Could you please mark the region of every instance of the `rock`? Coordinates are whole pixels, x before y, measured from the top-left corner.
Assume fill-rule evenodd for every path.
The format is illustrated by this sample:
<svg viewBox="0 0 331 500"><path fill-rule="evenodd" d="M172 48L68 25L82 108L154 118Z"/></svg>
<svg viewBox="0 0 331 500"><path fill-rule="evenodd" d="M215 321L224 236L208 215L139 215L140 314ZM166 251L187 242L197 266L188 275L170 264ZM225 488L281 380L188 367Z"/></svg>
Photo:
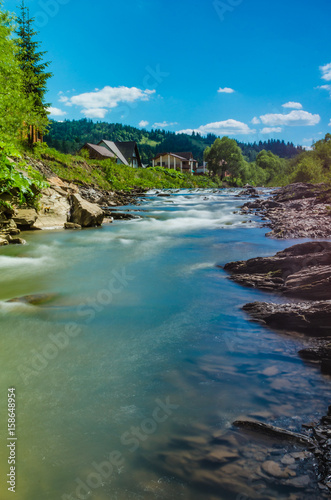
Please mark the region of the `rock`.
<svg viewBox="0 0 331 500"><path fill-rule="evenodd" d="M82 226L78 224L67 222L64 224L64 228L68 230L71 230L82 229Z"/></svg>
<svg viewBox="0 0 331 500"><path fill-rule="evenodd" d="M309 242L292 246L278 253L272 257L260 257L244 261L232 262L225 265L224 270L230 273L233 280L245 286L271 291L273 290L282 292L284 295L307 299L320 300L327 299L331 299L331 242Z"/></svg>
<svg viewBox="0 0 331 500"><path fill-rule="evenodd" d="M322 359L321 368L321 372L324 374L331 375L331 359Z"/></svg>
<svg viewBox="0 0 331 500"><path fill-rule="evenodd" d="M271 476L278 478L287 478L291 476L296 476L295 472L291 471L290 469L286 468L285 467L284 471L278 463L271 460L268 460L263 463L261 467L264 472Z"/></svg>
<svg viewBox="0 0 331 500"><path fill-rule="evenodd" d="M296 183L277 190L272 199L264 200L259 200L251 204L245 204L245 210L252 212L257 211L264 219L270 221L266 224L273 230L266 235L273 238L329 238L331 235L331 219L328 207L331 202L331 189L325 184L312 184Z"/></svg>
<svg viewBox="0 0 331 500"><path fill-rule="evenodd" d="M40 203L41 208L38 213L38 217L32 228L41 229L51 229L62 228L67 221L70 210L70 206L67 193L61 186L51 185L55 187L51 187L43 191Z"/></svg>
<svg viewBox="0 0 331 500"><path fill-rule="evenodd" d="M314 336L326 336L330 335L331 314L331 300L327 301L307 302L279 304L260 302L256 302L247 304L242 309L247 312L257 321L275 329L280 330L300 332Z"/></svg>
<svg viewBox="0 0 331 500"><path fill-rule="evenodd" d="M305 488L310 485L311 481L310 477L307 475L303 475L305 476L300 476L295 478L289 479L286 482L287 485L292 486L296 488Z"/></svg>
<svg viewBox="0 0 331 500"><path fill-rule="evenodd" d="M83 227L89 227L100 226L104 218L104 214L102 209L100 207L85 200L78 194L71 194L70 197L71 209L70 218L70 222L81 225Z"/></svg>
<svg viewBox="0 0 331 500"><path fill-rule="evenodd" d="M245 188L245 189L241 191L238 195L236 195L237 197L248 196L252 198L259 198L259 194L257 190L257 189L252 186L248 185L247 185L243 187Z"/></svg>
<svg viewBox="0 0 331 500"><path fill-rule="evenodd" d="M213 449L206 457L205 460L206 460L213 463L224 463L229 461L229 459L235 459L239 458L239 456L237 452L224 448Z"/></svg>
<svg viewBox="0 0 331 500"><path fill-rule="evenodd" d="M281 459L281 463L285 465L293 465L295 462L295 458L289 454L287 454Z"/></svg>
<svg viewBox="0 0 331 500"><path fill-rule="evenodd" d="M278 374L279 374L279 370L276 366L272 366L267 368L261 373L264 375L270 377L272 377Z"/></svg>
<svg viewBox="0 0 331 500"><path fill-rule="evenodd" d="M14 221L19 228L26 229L31 228L36 221L38 216L38 215L35 209L16 209L16 212L14 217L13 218Z"/></svg>
<svg viewBox="0 0 331 500"><path fill-rule="evenodd" d="M56 294L46 293L40 293L42 294L25 295L27 296L18 297L11 299L6 302L10 303L14 303L18 302L27 304L36 305L41 305L52 300L56 297Z"/></svg>
<svg viewBox="0 0 331 500"><path fill-rule="evenodd" d="M275 439L285 440L291 442L312 447L314 448L315 444L313 440L307 436L289 431L285 429L279 428L271 425L256 421L248 420L236 420L233 424L235 427L260 434L268 436Z"/></svg>
<svg viewBox="0 0 331 500"><path fill-rule="evenodd" d="M315 198L324 193L328 189L328 185L324 183L319 184L303 183L294 183L279 189L274 198L277 202L283 202L311 198Z"/></svg>
<svg viewBox="0 0 331 500"><path fill-rule="evenodd" d="M8 239L0 235L0 246L5 246L9 244L8 240L6 240Z"/></svg>
<svg viewBox="0 0 331 500"><path fill-rule="evenodd" d="M13 238L10 234L9 236L8 234L7 239L10 244L14 244L25 245L26 243L26 241L24 239L20 238Z"/></svg>

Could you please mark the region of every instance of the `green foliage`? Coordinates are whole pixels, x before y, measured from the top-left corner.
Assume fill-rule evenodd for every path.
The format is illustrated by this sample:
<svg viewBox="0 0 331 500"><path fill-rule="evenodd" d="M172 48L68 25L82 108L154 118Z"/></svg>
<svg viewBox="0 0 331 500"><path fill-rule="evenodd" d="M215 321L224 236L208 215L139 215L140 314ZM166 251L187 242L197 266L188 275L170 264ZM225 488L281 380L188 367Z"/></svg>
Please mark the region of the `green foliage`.
<svg viewBox="0 0 331 500"><path fill-rule="evenodd" d="M207 147L204 154L205 159L208 163L208 168L210 172L221 177L223 179L227 171L233 178L237 178L240 184L240 179L246 180L247 174L247 165L243 157L241 150L236 141L225 136L221 139L217 138L214 143L210 148Z"/></svg>
<svg viewBox="0 0 331 500"><path fill-rule="evenodd" d="M256 162L256 166L261 169L265 172L265 183L269 183L274 177L282 175L285 165L284 160L275 155L270 151L263 150L257 155Z"/></svg>
<svg viewBox="0 0 331 500"><path fill-rule="evenodd" d="M23 124L32 111L32 100L23 93L23 75L16 57L17 53L16 47L12 37L13 33L13 20L7 13L2 10L2 2L0 1L0 141L10 141L17 140L23 128Z"/></svg>
<svg viewBox="0 0 331 500"><path fill-rule="evenodd" d="M18 203L21 204L35 205L38 200L38 196L41 190L49 186L43 179L39 172L34 171L31 167L27 165L25 161L21 159L20 153L12 146L7 146L3 143L0 143L0 195L7 194L17 199ZM20 159L18 166L14 164L10 157L15 157L16 160ZM18 169L27 171L27 175L25 175ZM6 206L10 207L10 203L6 202ZM5 205L3 201L1 205Z"/></svg>
<svg viewBox="0 0 331 500"><path fill-rule="evenodd" d="M189 174L157 166L144 169L136 169L122 165L111 164L103 166L107 179L114 190L129 190L134 187L153 189L183 188L212 187L219 186L209 178L204 176L193 176Z"/></svg>
<svg viewBox="0 0 331 500"><path fill-rule="evenodd" d="M46 52L37 52L41 42L34 41L37 33L33 28L34 19L29 17L29 12L23 0L20 7L21 13L17 18L18 28L16 32L17 36L15 40L17 48L17 57L23 76L23 89L25 96L29 98L32 104L32 110L29 115L27 124L34 126L40 131L45 132L48 122L46 107L50 105L44 102L45 95L47 91L47 80L53 75L46 70L50 63L42 61Z"/></svg>
<svg viewBox="0 0 331 500"><path fill-rule="evenodd" d="M66 181L98 187L107 190L120 190L129 191L135 187L139 187L148 189L157 188L176 188L217 187L221 184L212 181L209 177L201 176L194 176L176 171L158 167L142 169L142 168L137 169L123 165L118 165L114 159L100 160L95 160L85 159L81 156L65 155L52 148L48 148L46 144L36 144L34 147L34 157L42 161L57 175L62 179Z"/></svg>

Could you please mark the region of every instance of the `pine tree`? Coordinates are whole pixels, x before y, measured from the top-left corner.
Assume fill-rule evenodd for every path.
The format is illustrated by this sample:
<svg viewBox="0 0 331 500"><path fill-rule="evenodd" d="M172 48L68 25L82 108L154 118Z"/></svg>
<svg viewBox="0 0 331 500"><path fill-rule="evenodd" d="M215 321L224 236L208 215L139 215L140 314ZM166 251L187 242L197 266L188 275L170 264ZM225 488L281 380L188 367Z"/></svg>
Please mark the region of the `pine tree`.
<svg viewBox="0 0 331 500"><path fill-rule="evenodd" d="M13 21L7 12L2 10L2 2L0 1L0 142L7 141L13 142L17 140L22 132L28 117L32 111L31 100L25 94L23 87L23 75L18 61L16 57L17 50L12 36L14 30Z"/></svg>
<svg viewBox="0 0 331 500"><path fill-rule="evenodd" d="M28 126L35 128L40 132L44 132L48 124L47 111L49 104L44 101L47 90L47 81L53 74L47 71L50 62L44 62L44 55L47 53L38 51L41 42L35 41L35 37L38 33L33 28L34 18L30 18L29 11L23 0L20 6L21 13L16 19L18 26L16 32L17 36L16 43L18 50L17 56L23 75L23 87L25 95L32 101L33 112L30 116ZM33 140L33 131L32 136L29 140Z"/></svg>

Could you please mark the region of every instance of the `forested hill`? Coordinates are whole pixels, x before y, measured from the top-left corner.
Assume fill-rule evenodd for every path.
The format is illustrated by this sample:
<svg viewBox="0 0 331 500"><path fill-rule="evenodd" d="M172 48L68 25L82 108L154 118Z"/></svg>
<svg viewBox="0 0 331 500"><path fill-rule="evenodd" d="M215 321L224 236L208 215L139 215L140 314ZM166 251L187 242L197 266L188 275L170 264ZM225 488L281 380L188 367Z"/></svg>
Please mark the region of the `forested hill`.
<svg viewBox="0 0 331 500"><path fill-rule="evenodd" d="M149 163L152 157L159 152L174 151L191 151L201 163L205 148L212 145L218 136L209 133L205 138L193 133L192 135L178 134L160 129L148 131L125 125L102 122L95 123L87 119L80 120L66 120L62 122L51 121L50 133L44 138L48 145L64 153L76 153L82 145L88 142L96 144L103 139L115 141L137 141L144 163ZM291 143L278 140L270 140L263 142L249 144L238 142L246 160L250 162L255 161L257 154L264 149L270 151L282 158L292 158L302 151L302 147L296 147Z"/></svg>

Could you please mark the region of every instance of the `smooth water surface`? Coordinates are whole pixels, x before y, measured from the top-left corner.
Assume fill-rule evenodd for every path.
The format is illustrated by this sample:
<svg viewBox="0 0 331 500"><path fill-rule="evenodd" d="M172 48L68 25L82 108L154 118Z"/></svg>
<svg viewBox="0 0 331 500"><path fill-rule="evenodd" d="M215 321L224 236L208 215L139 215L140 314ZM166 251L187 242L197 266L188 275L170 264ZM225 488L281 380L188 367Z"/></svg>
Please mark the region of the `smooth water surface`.
<svg viewBox="0 0 331 500"><path fill-rule="evenodd" d="M27 246L2 248L0 253L1 389L1 444L7 439L5 403L8 386L15 386L17 394L17 500L105 499L210 499L289 498L295 489L254 475L256 470L269 453L272 443L256 445L231 429L231 423L239 416L252 416L299 431L301 423L320 417L325 410L331 395L329 380L300 360L296 353L305 342L302 338L276 333L251 322L240 309L243 304L256 300L271 300L271 295L241 287L231 282L220 266L230 261L273 254L294 242L270 240L256 218L233 213L244 202L235 197L237 190L207 191L179 191L166 198L150 193L140 206L126 207L141 219L107 224L98 229L27 233ZM1 498L10 498L3 480L8 471L6 445L0 448ZM34 304L6 300L33 294L46 294Z"/></svg>

